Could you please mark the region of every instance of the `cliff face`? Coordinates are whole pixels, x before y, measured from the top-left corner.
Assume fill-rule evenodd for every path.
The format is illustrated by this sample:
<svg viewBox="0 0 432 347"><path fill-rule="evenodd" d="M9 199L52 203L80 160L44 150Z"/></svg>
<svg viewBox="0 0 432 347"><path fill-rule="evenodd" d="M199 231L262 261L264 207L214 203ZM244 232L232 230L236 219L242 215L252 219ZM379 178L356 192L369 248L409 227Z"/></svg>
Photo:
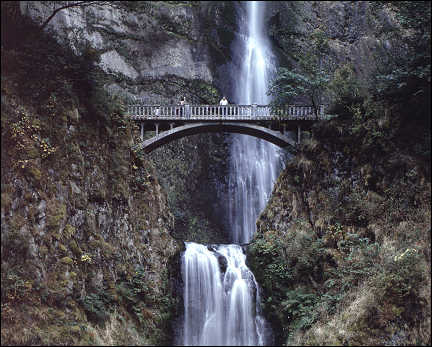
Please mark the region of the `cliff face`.
<svg viewBox="0 0 432 347"><path fill-rule="evenodd" d="M59 11L48 24L46 30L52 30L59 41L72 46L79 54L86 46L101 53L99 65L114 78L108 85L113 88L143 98L145 102L155 103L161 100L158 94L152 93L145 88L145 82L154 79L159 79L170 74L180 79L199 79L212 84L214 77L209 65L210 59L207 45L203 40L201 16L203 10L200 5L163 2L142 2L134 4L130 2L123 4L119 3L95 5L84 7L72 7ZM20 6L22 14L30 17L38 23L43 23L59 5L42 2L21 1ZM171 99L173 103L179 99Z"/></svg>
<svg viewBox="0 0 432 347"><path fill-rule="evenodd" d="M387 148L391 131L382 119L362 125L347 122L333 121L313 127L312 137L304 140L301 150L280 176L275 186L271 200L257 222L258 231L253 242L248 249L248 260L257 280L263 287L265 297L264 310L276 333L276 343L316 345L329 344L427 344L430 340L430 190L430 169L426 162L411 153L407 146ZM356 127L378 128L383 137L377 141L365 133L356 133Z"/></svg>
<svg viewBox="0 0 432 347"><path fill-rule="evenodd" d="M39 112L27 101L19 97L12 83L7 80L2 86L2 194L1 198L2 310L2 342L8 344L16 344L139 343L156 343L169 339L169 332L165 326L175 304L169 271L175 268L171 265L181 248L169 234L173 227L173 217L166 206L166 198L149 164L130 155L131 138L130 125L113 115L112 121L99 124L89 121L78 105L63 107L53 100L48 106L49 114Z"/></svg>
<svg viewBox="0 0 432 347"><path fill-rule="evenodd" d="M274 45L274 49L279 58L280 65L292 67L297 65L298 57L307 52L311 45L311 32L323 32L328 45L323 62L331 73L345 65L351 66L354 71L361 93L366 93L367 81L375 70L377 66L378 57L385 51L389 50L398 43L392 42L387 34L400 25L395 18L395 13L387 6L378 7L371 2L364 1L358 2L336 1L311 1L307 2L275 2L270 6L267 19L269 34ZM324 95L323 103L330 104L334 101L329 95Z"/></svg>
<svg viewBox="0 0 432 347"><path fill-rule="evenodd" d="M166 344L172 342L171 324L181 303L176 280L179 275L179 253L183 244L171 238L206 241L225 241L223 219L214 196L223 193L227 147L223 136L205 135L182 139L159 150L147 157L130 149L138 141L139 127L123 120L124 102L132 102L137 98L146 103L177 104L182 95L191 103L216 103L219 97L216 66L222 66L229 57L226 48L232 41L231 4L176 2L122 2L70 8L59 11L41 32L41 25L62 3L28 2L3 2L2 7L2 304L2 342L13 344ZM202 184L208 187L204 195L201 189Z"/></svg>
<svg viewBox="0 0 432 347"><path fill-rule="evenodd" d="M264 313L274 329L277 344L331 345L340 344L368 345L397 344L430 344L431 287L430 222L430 133L427 129L427 120L415 117L415 112L399 104L379 105L367 97L371 74L377 66L377 56L396 42L385 40L384 33L399 25L388 7L374 10L370 2L305 2L273 4L268 19L273 42L286 66L295 66L294 51L308 48L307 34L318 28L328 37L329 50L325 58L333 63L332 71L347 63L351 64L365 104L353 108L349 117L318 123L306 134L300 150L279 177L268 205L257 221L257 234L248 249L249 264L264 292ZM416 101L407 96L406 103L416 108Z"/></svg>
<svg viewBox="0 0 432 347"><path fill-rule="evenodd" d="M181 97L186 96L188 103L209 104L218 102L224 82L220 75L224 70L223 66L231 59L229 49L235 28L234 7L232 3L194 2L122 2L64 9L58 12L48 24L45 30L50 31L59 42L69 46L79 55L89 51L100 56L99 67L106 73L103 87L133 103L137 99L148 104L178 104ZM156 174L165 190L169 192L168 203L175 216L177 238L197 241L226 242L226 227L221 203L224 199L227 190L225 161L228 156L228 145L223 135L203 134L179 140L156 151L149 156L156 168ZM20 2L20 12L38 23L43 23L52 13L54 5L42 2ZM208 189L204 194L200 188L204 181ZM134 137L139 135L139 128L133 128ZM220 199L213 199L216 194Z"/></svg>

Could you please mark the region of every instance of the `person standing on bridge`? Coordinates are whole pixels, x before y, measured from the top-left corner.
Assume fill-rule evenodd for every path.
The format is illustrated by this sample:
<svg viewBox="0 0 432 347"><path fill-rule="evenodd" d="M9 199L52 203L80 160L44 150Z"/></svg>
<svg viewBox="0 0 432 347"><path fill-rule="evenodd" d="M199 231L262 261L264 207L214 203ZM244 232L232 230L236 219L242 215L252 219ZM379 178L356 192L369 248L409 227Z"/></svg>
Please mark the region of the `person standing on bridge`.
<svg viewBox="0 0 432 347"><path fill-rule="evenodd" d="M182 106L180 109L180 116L183 116L184 112L184 107L186 103L186 97L182 97L180 101L180 105Z"/></svg>
<svg viewBox="0 0 432 347"><path fill-rule="evenodd" d="M221 99L219 104L222 106L227 106L228 105L228 101L226 97L224 95L222 99ZM221 111L221 115L226 115L226 109L227 108L223 107Z"/></svg>
<svg viewBox="0 0 432 347"><path fill-rule="evenodd" d="M186 98L185 96L181 102L181 106L182 105L184 109L185 118L190 118L190 105L187 103Z"/></svg>

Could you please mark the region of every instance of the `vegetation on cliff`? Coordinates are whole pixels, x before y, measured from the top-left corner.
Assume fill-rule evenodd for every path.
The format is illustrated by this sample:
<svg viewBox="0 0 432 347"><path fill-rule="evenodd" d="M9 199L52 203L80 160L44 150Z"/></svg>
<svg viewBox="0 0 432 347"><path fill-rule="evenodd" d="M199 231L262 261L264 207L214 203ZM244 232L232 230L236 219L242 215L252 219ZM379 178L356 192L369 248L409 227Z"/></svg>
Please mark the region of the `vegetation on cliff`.
<svg viewBox="0 0 432 347"><path fill-rule="evenodd" d="M377 51L372 65L376 69L369 79L360 79L353 64L343 64L336 69L328 86L333 102L328 111L338 118L316 124L303 142L297 155L288 165L277 181L272 198L257 222L258 232L248 250L248 261L265 294L264 311L274 329L277 344L333 345L341 344L368 345L405 344L427 345L431 343L430 319L431 311L431 259L430 244L431 240L430 101L430 29L430 2L397 2L384 9L393 13L401 25L392 27L392 36L405 40L405 51L392 41L393 49Z"/></svg>
<svg viewBox="0 0 432 347"><path fill-rule="evenodd" d="M133 139L133 125L122 117L124 106L119 99L110 96L101 88L105 76L95 65L99 55L90 49L84 49L79 56L58 44L51 36L40 32L31 21L14 13L5 13L2 2L2 31L1 194L1 330L2 344L55 344L165 344L171 341L172 335L170 322L178 304L170 272L179 273L175 260L180 247L169 235L173 227L173 220L151 164L130 150Z"/></svg>

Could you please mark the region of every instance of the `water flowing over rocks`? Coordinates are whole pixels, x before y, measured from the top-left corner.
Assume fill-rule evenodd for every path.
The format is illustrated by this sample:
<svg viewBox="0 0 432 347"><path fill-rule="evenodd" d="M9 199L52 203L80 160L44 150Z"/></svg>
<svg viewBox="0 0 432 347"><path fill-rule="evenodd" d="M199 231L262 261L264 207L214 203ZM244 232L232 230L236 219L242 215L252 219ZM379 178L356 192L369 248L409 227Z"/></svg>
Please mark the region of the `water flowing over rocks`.
<svg viewBox="0 0 432 347"><path fill-rule="evenodd" d="M182 272L184 287L184 318L183 329L178 342L183 345L263 345L265 337L264 327L261 323L262 319L254 306L253 302L259 302L258 286L252 273L245 264L246 257L239 245L222 245L216 246L214 251L203 245L192 243L186 243L186 249L182 257ZM219 257L225 258L226 269L220 270ZM256 320L261 324L256 324Z"/></svg>
<svg viewBox="0 0 432 347"><path fill-rule="evenodd" d="M183 345L261 345L269 343L269 330L260 313L260 304L259 288L252 273L245 264L246 258L239 245L204 246L187 242L186 249L182 256L182 270L184 286L184 317L182 341ZM230 227L230 240L236 243L244 243L250 241L255 231L255 220L266 202L276 176L278 157L274 146L250 137L237 135L233 137L231 144L231 162L229 182L230 192L230 199L227 207ZM246 40L239 37L240 44L238 50L243 52L242 56L247 56L238 71L232 68L239 77L240 82L237 86L234 103L241 104L250 104L254 102L266 105L269 101L265 94L269 77L267 64L272 58L262 32L262 13L265 8L263 4L252 2L246 5L245 21L247 28L240 26L240 31L246 35ZM220 273L219 263L222 263L223 279Z"/></svg>

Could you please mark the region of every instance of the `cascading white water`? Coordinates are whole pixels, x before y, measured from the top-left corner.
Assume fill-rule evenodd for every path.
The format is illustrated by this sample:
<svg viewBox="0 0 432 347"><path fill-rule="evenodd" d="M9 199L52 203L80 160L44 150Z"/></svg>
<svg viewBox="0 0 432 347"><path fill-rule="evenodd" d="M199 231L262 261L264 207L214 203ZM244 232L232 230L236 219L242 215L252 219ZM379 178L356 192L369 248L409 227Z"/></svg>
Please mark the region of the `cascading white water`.
<svg viewBox="0 0 432 347"><path fill-rule="evenodd" d="M266 324L260 313L260 302L259 289L254 276L245 264L246 256L238 244L212 246L211 250L206 246L188 242L182 257L182 271L184 286L184 316L182 338L182 345L263 345L267 343L267 331ZM229 189L231 198L228 205L232 241L236 243L245 243L250 241L255 231L255 223L258 215L265 206L277 175L281 168L281 160L276 146L246 135L234 135L231 147ZM247 21L240 23L240 32L244 33L243 43L237 46L246 48L239 55L244 57L233 101L237 104L268 104L269 100L266 94L269 77L274 67L271 51L262 30L264 2L246 2Z"/></svg>
<svg viewBox="0 0 432 347"><path fill-rule="evenodd" d="M214 246L214 250L209 250L206 246L186 241L186 249L182 258L182 270L184 286L184 310L183 345L213 345L244 346L263 345L264 341L263 331L264 325L263 319L257 314L254 302L255 298L259 300L258 286L252 273L245 264L246 257L238 244ZM225 274L221 274L219 261L223 262L226 267Z"/></svg>
<svg viewBox="0 0 432 347"><path fill-rule="evenodd" d="M281 160L278 148L269 142L245 135L233 135L230 158L229 194L231 198L228 205L230 223L232 227L233 242L240 243L248 243L252 238L255 231L255 223L259 214L265 206L271 193L273 185L281 168ZM263 31L264 2L252 1L246 3L248 20L241 23L240 32L245 33L243 38L240 38L237 46L245 51L242 55L241 72L235 87L235 103L240 104L253 104L266 105L271 101L266 94L270 78L275 68L273 55Z"/></svg>
<svg viewBox="0 0 432 347"><path fill-rule="evenodd" d="M183 345L190 345L194 346L205 345L223 345L224 341L224 329L223 325L224 311L224 295L218 261L214 253L208 250L206 246L194 243L186 243L186 250L182 258L182 270L184 286L184 304L185 310L184 314Z"/></svg>

